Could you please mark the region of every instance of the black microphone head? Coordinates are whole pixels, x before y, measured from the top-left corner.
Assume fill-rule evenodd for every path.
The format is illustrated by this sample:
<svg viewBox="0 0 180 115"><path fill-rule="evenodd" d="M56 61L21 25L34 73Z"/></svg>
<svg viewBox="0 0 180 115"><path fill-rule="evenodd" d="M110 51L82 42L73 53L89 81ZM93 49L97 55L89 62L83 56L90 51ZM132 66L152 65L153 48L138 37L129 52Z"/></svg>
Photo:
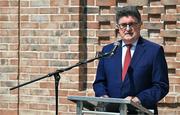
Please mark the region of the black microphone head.
<svg viewBox="0 0 180 115"><path fill-rule="evenodd" d="M110 56L114 55L115 52L118 47L119 47L120 43L117 41L115 42L114 43L114 47L111 52Z"/></svg>

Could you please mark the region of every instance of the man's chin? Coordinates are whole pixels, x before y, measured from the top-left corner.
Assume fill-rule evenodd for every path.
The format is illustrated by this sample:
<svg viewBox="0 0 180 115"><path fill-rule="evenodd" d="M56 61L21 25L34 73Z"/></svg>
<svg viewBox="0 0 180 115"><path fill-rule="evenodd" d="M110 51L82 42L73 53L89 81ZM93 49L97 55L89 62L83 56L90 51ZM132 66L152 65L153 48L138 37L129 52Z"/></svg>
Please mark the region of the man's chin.
<svg viewBox="0 0 180 115"><path fill-rule="evenodd" d="M123 38L128 41L133 39L133 37L131 36L127 36Z"/></svg>

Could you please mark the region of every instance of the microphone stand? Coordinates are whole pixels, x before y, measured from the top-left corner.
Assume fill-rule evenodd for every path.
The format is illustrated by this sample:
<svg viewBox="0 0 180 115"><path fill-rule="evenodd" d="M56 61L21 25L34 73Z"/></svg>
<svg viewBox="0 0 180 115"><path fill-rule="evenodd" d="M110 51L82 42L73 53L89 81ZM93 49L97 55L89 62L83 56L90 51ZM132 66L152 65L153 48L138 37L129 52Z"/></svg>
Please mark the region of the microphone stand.
<svg viewBox="0 0 180 115"><path fill-rule="evenodd" d="M55 90L56 106L56 115L58 115L58 87L59 83L61 76L60 78L60 73L62 73L71 69L78 66L89 63L95 60L110 56L114 55L114 51L113 50L107 53L105 53L103 54L99 53L95 56L96 57L89 60L81 61L77 63L76 64L66 68L61 69L57 69L56 71L49 73L46 75L42 77L35 79L31 81L27 82L24 83L11 88L9 89L11 90L15 90L13 89L19 88L23 86L27 85L36 81L38 81L45 78L49 77L54 76L55 80Z"/></svg>

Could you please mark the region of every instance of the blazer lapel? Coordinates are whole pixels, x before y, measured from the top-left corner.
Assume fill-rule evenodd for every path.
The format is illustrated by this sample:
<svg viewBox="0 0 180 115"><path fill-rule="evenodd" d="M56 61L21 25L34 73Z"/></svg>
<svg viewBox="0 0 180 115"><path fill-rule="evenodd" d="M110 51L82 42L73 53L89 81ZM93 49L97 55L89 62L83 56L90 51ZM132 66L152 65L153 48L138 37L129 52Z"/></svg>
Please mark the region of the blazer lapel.
<svg viewBox="0 0 180 115"><path fill-rule="evenodd" d="M131 60L130 66L132 66L136 65L136 64L140 58L141 58L145 51L144 45L143 38L140 37L137 44L134 54Z"/></svg>

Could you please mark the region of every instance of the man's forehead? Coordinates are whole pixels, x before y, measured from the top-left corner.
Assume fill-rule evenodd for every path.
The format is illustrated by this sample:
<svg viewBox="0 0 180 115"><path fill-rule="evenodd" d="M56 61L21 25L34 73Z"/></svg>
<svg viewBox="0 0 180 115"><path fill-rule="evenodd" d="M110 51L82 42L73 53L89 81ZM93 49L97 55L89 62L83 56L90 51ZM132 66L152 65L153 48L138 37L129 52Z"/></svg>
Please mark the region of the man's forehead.
<svg viewBox="0 0 180 115"><path fill-rule="evenodd" d="M120 18L119 21L120 22L128 22L132 21L133 22L137 21L137 19L135 17L131 16L124 16Z"/></svg>

